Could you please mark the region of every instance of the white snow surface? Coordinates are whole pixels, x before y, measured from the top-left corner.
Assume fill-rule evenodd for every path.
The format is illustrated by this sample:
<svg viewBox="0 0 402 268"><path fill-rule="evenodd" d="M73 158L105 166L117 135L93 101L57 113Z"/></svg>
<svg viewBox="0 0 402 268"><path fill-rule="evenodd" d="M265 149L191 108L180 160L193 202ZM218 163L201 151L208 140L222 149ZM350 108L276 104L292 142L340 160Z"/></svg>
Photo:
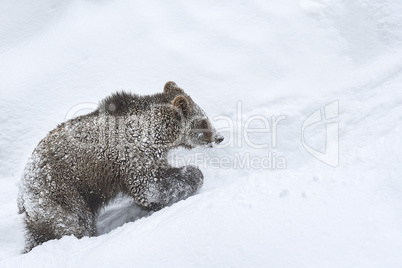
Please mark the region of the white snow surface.
<svg viewBox="0 0 402 268"><path fill-rule="evenodd" d="M402 2L390 0L364 0L348 1L334 0L206 1L56 0L28 1L2 0L0 7L0 267L400 267L402 260L402 140ZM205 175L204 186L198 194L152 214L139 210L128 197L120 196L99 216L97 237L77 239L71 236L48 242L23 255L24 233L21 215L17 214L17 186L28 158L40 140L74 111L93 108L98 101L117 90L125 90L140 94L160 93L164 83L172 79L195 100L225 137L224 148L177 150L171 155L194 159ZM318 160L306 151L302 143L302 124L312 113L335 101L339 101L339 117L330 120L339 126L339 165L332 167ZM272 133L249 133L249 139L256 144L270 144L267 148L259 149L247 144L244 134L245 121L257 115L271 120L272 116L287 116L277 125L277 145L273 148ZM233 165L236 157L264 158L271 152L287 162L284 168ZM305 129L305 141L310 147L325 150L327 121L323 121ZM233 119L235 132L229 133L222 115ZM212 159L227 159L231 163L217 168ZM249 123L251 129L264 127L262 119Z"/></svg>

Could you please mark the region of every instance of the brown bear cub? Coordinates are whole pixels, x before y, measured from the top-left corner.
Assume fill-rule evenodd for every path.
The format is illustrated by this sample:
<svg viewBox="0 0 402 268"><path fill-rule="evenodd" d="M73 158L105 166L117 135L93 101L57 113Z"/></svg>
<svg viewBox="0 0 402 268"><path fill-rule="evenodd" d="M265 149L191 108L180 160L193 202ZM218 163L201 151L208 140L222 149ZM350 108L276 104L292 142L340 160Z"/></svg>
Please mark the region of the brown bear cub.
<svg viewBox="0 0 402 268"><path fill-rule="evenodd" d="M78 238L95 235L95 221L98 210L119 193L130 195L139 206L150 211L160 210L197 192L203 184L203 174L197 166L171 167L166 156L169 150L181 146L189 149L200 146L211 146L215 143L219 143L224 139L212 126L204 111L180 88L173 82L167 82L162 93L146 96L142 96L126 93L116 93L102 101L94 112L72 119L59 125L40 142L30 157L20 184L18 202L19 212L24 214L27 234L25 253L46 241L68 235L73 235Z"/></svg>

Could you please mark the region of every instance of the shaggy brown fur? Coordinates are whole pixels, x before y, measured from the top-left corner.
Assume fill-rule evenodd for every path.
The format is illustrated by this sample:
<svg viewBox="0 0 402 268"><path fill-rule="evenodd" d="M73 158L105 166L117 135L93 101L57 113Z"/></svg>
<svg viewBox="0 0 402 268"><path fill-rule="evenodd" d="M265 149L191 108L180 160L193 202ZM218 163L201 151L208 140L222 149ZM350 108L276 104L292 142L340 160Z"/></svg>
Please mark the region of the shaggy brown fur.
<svg viewBox="0 0 402 268"><path fill-rule="evenodd" d="M203 185L203 175L197 166L186 166L179 168L171 167L167 160L167 154L170 149L182 146L188 148L199 146L210 146L215 142L220 143L223 138L214 130L202 109L181 89L173 82L167 82L162 93L149 96L141 96L123 92L116 93L101 102L97 110L89 114L75 118L61 124L47 135L37 146L28 162L21 182L18 203L20 213L24 213L27 233L26 252L46 241L59 238L65 235L74 235L78 238L95 234L95 221L98 210L119 193L129 194L139 206L148 210L158 210L193 194Z"/></svg>

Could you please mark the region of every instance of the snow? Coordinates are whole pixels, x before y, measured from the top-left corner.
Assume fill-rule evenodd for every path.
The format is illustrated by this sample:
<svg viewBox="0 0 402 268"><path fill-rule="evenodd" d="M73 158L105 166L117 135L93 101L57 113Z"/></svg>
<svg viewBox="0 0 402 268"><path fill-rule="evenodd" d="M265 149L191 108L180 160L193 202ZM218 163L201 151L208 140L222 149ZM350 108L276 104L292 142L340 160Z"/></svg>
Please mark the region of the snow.
<svg viewBox="0 0 402 268"><path fill-rule="evenodd" d="M178 1L141 3L127 0L105 1L68 1L44 0L39 3L5 0L0 11L0 110L0 267L13 267L223 267L398 267L402 261L402 184L401 180L402 82L402 2L389 0L329 1L324 0L280 1ZM24 234L21 215L17 214L17 185L28 158L39 141L58 124L72 116L90 111L97 102L116 90L130 90L139 94L160 93L165 81L174 80L204 109L216 128L226 137L221 148L177 150L170 155L174 165L195 164L203 170L205 181L199 194L152 214L140 210L126 197L118 197L98 219L98 237L79 239L68 237L46 243L23 255ZM334 168L313 157L303 146L302 140L317 151L330 153L330 144L326 149L326 123L339 123L339 164ZM339 100L339 115L307 127L301 135L303 122L319 109L324 120L326 113L325 106ZM257 161L265 157L272 165L268 168L259 168ZM246 155L256 163L246 166L239 165ZM285 167L281 168L272 161L285 160ZM270 145L265 148L254 148L253 144ZM263 131L246 132L258 128Z"/></svg>

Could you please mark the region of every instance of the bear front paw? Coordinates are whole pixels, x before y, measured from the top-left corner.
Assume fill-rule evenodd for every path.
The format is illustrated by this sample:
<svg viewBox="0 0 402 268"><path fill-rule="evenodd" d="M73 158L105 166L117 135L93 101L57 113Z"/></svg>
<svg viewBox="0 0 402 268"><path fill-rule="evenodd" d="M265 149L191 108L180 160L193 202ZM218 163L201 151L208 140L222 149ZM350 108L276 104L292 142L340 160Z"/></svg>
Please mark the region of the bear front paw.
<svg viewBox="0 0 402 268"><path fill-rule="evenodd" d="M203 174L200 169L196 166L192 165L189 165L182 167L180 172L182 176L189 185L190 185L194 192L198 191L201 188L203 184L203 178L204 178Z"/></svg>

